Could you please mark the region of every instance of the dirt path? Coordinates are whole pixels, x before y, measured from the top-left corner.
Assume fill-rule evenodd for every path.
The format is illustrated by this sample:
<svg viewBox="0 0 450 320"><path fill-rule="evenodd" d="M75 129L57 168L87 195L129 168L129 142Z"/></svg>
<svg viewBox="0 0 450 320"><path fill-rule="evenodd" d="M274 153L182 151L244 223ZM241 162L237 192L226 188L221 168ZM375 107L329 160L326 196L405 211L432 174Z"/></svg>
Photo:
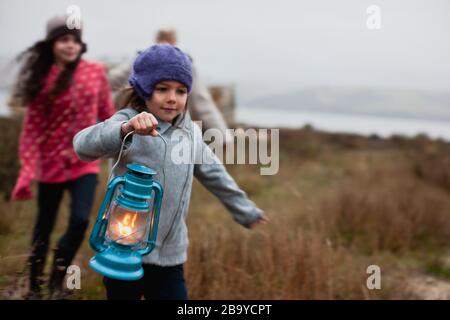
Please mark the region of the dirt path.
<svg viewBox="0 0 450 320"><path fill-rule="evenodd" d="M442 280L434 277L422 275L416 275L409 281L409 285L407 287L418 299L429 300L450 300L450 281Z"/></svg>
<svg viewBox="0 0 450 320"><path fill-rule="evenodd" d="M1 298L7 300L23 300L27 294L29 285L28 284L28 279L27 275L21 273L17 273L14 277L13 283L9 286L5 288L2 294Z"/></svg>

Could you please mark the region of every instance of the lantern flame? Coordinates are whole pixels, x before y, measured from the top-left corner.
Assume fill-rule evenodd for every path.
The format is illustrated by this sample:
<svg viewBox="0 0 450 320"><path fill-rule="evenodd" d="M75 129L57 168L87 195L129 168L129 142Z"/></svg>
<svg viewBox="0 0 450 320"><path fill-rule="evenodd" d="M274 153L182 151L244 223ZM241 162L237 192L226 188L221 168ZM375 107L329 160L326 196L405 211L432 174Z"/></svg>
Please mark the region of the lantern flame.
<svg viewBox="0 0 450 320"><path fill-rule="evenodd" d="M118 229L120 236L125 237L127 237L131 235L135 226L135 221L137 217L137 214L126 213L123 219L122 218L122 222L118 222Z"/></svg>

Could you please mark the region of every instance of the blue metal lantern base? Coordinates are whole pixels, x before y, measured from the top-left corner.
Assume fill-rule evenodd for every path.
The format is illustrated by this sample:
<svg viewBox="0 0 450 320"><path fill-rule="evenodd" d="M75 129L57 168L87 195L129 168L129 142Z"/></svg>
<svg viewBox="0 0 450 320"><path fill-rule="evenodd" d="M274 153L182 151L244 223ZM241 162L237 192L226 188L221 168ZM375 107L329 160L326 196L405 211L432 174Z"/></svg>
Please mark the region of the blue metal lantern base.
<svg viewBox="0 0 450 320"><path fill-rule="evenodd" d="M128 281L137 280L143 277L144 273L142 266L142 257L138 252L121 250L121 249L111 245L110 247L91 258L89 265L95 271L109 278Z"/></svg>

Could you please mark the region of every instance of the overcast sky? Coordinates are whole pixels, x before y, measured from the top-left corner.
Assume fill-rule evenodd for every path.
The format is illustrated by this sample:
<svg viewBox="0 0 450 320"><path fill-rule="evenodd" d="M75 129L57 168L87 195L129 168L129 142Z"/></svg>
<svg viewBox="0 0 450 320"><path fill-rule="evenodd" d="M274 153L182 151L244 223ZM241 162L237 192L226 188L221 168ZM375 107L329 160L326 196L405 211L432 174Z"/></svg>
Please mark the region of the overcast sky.
<svg viewBox="0 0 450 320"><path fill-rule="evenodd" d="M0 0L0 57L13 56L44 36L46 20L54 15L64 13L68 5L73 4L80 6L85 29L84 36L89 48L87 58L96 59L106 56L114 58L132 56L135 51L150 46L155 32L161 26L174 26L179 32L179 46L193 56L203 78L210 83L234 83L242 90L254 91L255 95L288 91L310 86L322 85L341 86L372 86L392 88L412 88L443 91L448 91L450 82L450 1L443 0L419 1L404 0L370 1L363 0L319 1L279 0L275 1L253 0L202 0L128 1L46 0L36 1L14 0ZM369 30L366 26L367 6L377 4L381 9L381 30Z"/></svg>

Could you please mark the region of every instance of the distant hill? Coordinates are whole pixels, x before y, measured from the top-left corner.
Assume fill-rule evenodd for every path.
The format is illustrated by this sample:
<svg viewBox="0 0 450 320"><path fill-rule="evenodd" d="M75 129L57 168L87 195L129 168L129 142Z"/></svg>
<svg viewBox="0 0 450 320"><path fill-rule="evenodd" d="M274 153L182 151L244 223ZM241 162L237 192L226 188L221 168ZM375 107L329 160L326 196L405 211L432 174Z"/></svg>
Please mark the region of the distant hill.
<svg viewBox="0 0 450 320"><path fill-rule="evenodd" d="M368 114L373 115L403 117L411 117L425 119L441 120L450 121L450 92L431 92L415 90L384 89L370 88L346 88L324 87L314 87L284 94L270 95L246 101L244 105L252 107L276 109L276 108L338 113Z"/></svg>

